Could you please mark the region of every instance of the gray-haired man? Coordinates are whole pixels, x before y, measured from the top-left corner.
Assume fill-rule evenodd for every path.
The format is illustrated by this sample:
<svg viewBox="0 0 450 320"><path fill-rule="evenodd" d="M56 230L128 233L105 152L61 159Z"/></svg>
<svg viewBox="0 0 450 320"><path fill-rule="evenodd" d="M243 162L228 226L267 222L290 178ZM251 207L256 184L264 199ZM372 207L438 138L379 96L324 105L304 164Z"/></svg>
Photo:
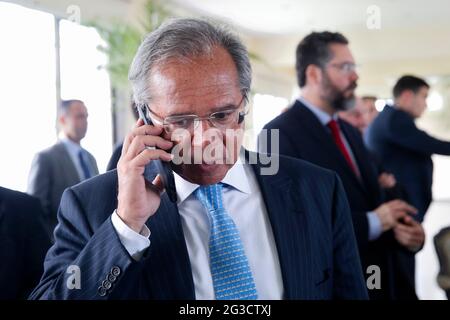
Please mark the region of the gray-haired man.
<svg viewBox="0 0 450 320"><path fill-rule="evenodd" d="M298 160L280 157L278 174L261 175L261 164L248 164L251 153L241 151L247 97L251 82L251 69L246 49L234 35L205 21L190 19L178 19L167 23L146 37L138 51L130 71L136 105L146 105L148 115L155 125L146 125L140 120L125 140L117 171L111 171L65 192L59 213L60 226L56 232L56 243L48 253L44 276L31 298L56 299L291 299L330 299L334 298L363 299L367 297L346 199L340 182L335 174ZM172 161L177 192L177 203L170 203L161 180L153 167L153 183L143 180L144 167L155 160L171 161L176 148L184 143L183 158L193 150L192 157L200 150L201 161L192 163L190 156L182 163ZM173 138L182 131L182 139Z"/></svg>

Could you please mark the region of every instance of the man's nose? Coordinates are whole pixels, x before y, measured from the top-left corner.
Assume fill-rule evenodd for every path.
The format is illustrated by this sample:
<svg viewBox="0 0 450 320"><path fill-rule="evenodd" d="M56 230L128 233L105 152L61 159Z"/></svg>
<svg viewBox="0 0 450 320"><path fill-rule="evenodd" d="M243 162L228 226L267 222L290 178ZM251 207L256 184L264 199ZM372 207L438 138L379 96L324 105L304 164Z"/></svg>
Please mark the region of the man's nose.
<svg viewBox="0 0 450 320"><path fill-rule="evenodd" d="M355 71L357 70L353 70L350 74L350 78L352 82L357 81L359 78L359 76L357 72Z"/></svg>
<svg viewBox="0 0 450 320"><path fill-rule="evenodd" d="M193 132L192 145L196 147L202 147L202 148L208 145L211 141L210 137L213 130L217 130L216 128L211 125L210 121L206 120L202 120L198 122L198 123L194 128Z"/></svg>

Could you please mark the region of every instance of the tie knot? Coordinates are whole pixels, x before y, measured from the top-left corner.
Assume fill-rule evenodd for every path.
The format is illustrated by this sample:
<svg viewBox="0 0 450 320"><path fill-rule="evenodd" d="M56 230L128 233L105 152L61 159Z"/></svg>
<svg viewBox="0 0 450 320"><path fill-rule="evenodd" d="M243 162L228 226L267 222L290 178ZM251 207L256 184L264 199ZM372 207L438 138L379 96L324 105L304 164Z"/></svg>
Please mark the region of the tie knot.
<svg viewBox="0 0 450 320"><path fill-rule="evenodd" d="M223 208L223 204L222 193L223 183L217 183L219 184L205 185L200 186L195 190L195 194L197 198L203 205L209 211L216 211Z"/></svg>
<svg viewBox="0 0 450 320"><path fill-rule="evenodd" d="M337 131L339 130L339 126L338 122L334 119L333 119L328 122L328 127L333 131Z"/></svg>

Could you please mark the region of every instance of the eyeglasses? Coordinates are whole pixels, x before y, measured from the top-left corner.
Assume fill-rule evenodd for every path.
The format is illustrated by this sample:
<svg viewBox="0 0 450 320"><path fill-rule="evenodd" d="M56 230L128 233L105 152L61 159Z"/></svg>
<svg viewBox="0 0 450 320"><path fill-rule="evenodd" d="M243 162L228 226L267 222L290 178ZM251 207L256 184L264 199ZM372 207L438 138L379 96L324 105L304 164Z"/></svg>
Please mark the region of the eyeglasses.
<svg viewBox="0 0 450 320"><path fill-rule="evenodd" d="M344 73L349 74L353 72L356 72L358 65L349 62L346 62L342 63L337 63L329 64L327 65L335 68Z"/></svg>
<svg viewBox="0 0 450 320"><path fill-rule="evenodd" d="M152 111L149 107L147 109L151 116L152 122L163 127L167 133L171 133L178 129L188 130L192 132L198 127L199 122L206 120L213 126L221 130L224 130L229 128L235 124L241 124L248 112L248 110L244 110L240 107L244 101L245 95L237 106L229 106L231 108L211 113L209 116L201 117L194 114L169 116L163 119Z"/></svg>

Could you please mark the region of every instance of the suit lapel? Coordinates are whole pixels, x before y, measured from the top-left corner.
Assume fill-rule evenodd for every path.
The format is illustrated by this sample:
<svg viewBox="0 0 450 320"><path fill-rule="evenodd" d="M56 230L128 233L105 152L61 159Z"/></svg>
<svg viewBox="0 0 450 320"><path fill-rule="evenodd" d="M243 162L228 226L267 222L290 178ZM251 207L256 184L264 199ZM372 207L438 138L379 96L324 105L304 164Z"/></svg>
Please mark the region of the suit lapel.
<svg viewBox="0 0 450 320"><path fill-rule="evenodd" d="M151 243L149 253L150 257L146 261L146 273L149 287L152 294L157 299L180 299L195 300L195 292L190 262L186 244L177 205L170 201L166 193L161 196L161 205L155 214L147 221L147 225L151 231L150 239Z"/></svg>
<svg viewBox="0 0 450 320"><path fill-rule="evenodd" d="M303 214L304 208L300 201L298 196L292 186L291 179L287 176L278 174L274 175L261 175L261 166L259 163L255 164L251 164L257 178L266 207L274 236L280 264L283 281L284 291L284 299L293 299L301 297L301 287L305 286L299 276L300 275L310 274L308 270L309 268L304 262L306 257L306 262L311 256L311 251L308 239L308 233L306 229L305 215ZM301 240L297 241L300 236Z"/></svg>
<svg viewBox="0 0 450 320"><path fill-rule="evenodd" d="M324 157L322 157L327 163L327 168L334 170L342 174L346 174L349 178L353 180L354 184L366 191L362 182L354 173L348 164L343 155L334 142L331 136L313 113L298 100L294 106L296 107L299 121L304 128L308 129L304 131L311 133L311 134L318 141L318 148L323 148ZM349 142L352 152L355 151L353 143ZM354 152L358 166L361 164L359 160ZM348 141L348 136L344 133Z"/></svg>
<svg viewBox="0 0 450 320"><path fill-rule="evenodd" d="M57 154L60 158L59 160L62 165L64 169L62 174L66 177L67 181L69 182L68 185L72 185L76 184L82 180L78 173L78 172L73 161L68 152L66 148L62 142L60 142L55 145L55 149L57 150Z"/></svg>
<svg viewBox="0 0 450 320"><path fill-rule="evenodd" d="M328 154L335 154L336 158L340 160L345 161L345 160L339 151L324 127L313 113L305 106L301 102L297 100L293 107L296 111L296 115L301 126L308 129L304 131L310 133L313 138L317 141L318 145L325 149L324 152ZM342 162L343 165L347 163Z"/></svg>

